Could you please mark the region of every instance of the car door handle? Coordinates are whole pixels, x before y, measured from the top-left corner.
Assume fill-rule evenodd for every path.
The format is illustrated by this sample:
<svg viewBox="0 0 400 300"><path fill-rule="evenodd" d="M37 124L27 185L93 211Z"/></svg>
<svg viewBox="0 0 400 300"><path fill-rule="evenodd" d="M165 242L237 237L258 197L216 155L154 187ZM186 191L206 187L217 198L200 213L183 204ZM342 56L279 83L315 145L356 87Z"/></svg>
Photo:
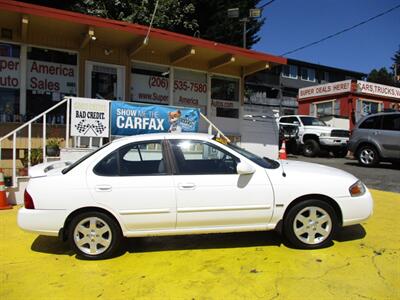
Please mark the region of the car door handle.
<svg viewBox="0 0 400 300"><path fill-rule="evenodd" d="M108 185L97 185L95 188L96 191L101 192L108 192L112 190L112 186Z"/></svg>
<svg viewBox="0 0 400 300"><path fill-rule="evenodd" d="M194 190L196 187L197 186L193 183L179 183L178 186L179 189L184 190Z"/></svg>

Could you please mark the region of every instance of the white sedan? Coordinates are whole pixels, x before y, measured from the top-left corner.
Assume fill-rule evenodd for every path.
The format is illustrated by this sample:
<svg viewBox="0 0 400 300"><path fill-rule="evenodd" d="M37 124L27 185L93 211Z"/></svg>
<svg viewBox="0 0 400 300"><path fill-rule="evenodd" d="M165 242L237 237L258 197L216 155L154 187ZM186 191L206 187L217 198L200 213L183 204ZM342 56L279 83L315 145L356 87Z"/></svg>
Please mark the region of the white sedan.
<svg viewBox="0 0 400 300"><path fill-rule="evenodd" d="M352 175L340 170L316 164L292 161L278 161L259 157L234 145L226 143L205 134L166 134L150 134L118 139L93 152L65 168L47 168L46 173L31 178L25 192L24 207L18 211L18 224L22 229L44 235L57 236L68 239L79 256L89 259L102 259L114 255L119 247L123 236L131 237L271 230L279 227L289 242L297 248L320 248L330 244L335 233L341 227L359 223L372 215L374 201L365 185Z"/></svg>

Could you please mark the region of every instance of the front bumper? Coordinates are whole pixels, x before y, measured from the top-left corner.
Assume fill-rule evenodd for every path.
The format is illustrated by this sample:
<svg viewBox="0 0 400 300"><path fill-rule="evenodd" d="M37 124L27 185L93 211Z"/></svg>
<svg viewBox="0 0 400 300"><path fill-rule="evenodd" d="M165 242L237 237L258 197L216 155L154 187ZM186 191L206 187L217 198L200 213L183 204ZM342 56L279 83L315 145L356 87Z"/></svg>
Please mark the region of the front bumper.
<svg viewBox="0 0 400 300"><path fill-rule="evenodd" d="M340 137L320 137L319 140L321 145L331 147L347 147L349 139L348 138Z"/></svg>
<svg viewBox="0 0 400 300"><path fill-rule="evenodd" d="M18 226L22 229L26 231L33 232L39 234L51 236L58 236L59 231L64 225L64 223L68 215L68 211L64 210L52 210L30 209L21 208L18 212L17 220Z"/></svg>
<svg viewBox="0 0 400 300"><path fill-rule="evenodd" d="M341 208L343 220L343 226L347 226L351 225L358 224L372 216L373 212L373 199L368 189L366 189L366 193L364 195L356 197L350 197L352 196L336 198L335 199Z"/></svg>

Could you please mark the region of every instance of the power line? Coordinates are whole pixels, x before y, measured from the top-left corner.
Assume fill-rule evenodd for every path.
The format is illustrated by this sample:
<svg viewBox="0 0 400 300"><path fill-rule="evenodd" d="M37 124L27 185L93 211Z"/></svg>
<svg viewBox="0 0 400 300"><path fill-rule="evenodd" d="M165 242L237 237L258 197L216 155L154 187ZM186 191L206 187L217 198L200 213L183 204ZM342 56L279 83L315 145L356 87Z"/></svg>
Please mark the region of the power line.
<svg viewBox="0 0 400 300"><path fill-rule="evenodd" d="M271 0L269 1L260 7L258 8L262 9L266 6L273 3L273 2L277 0Z"/></svg>
<svg viewBox="0 0 400 300"><path fill-rule="evenodd" d="M320 43L329 39L337 36L341 34L349 31L355 28L365 24L384 15L385 15L394 10L400 8L400 4L396 6L379 14L369 18L357 24L330 35L323 38L317 41L307 44L303 46L290 51L284 53L279 56L284 56L298 51ZM275 0L272 0L269 2L273 1Z"/></svg>

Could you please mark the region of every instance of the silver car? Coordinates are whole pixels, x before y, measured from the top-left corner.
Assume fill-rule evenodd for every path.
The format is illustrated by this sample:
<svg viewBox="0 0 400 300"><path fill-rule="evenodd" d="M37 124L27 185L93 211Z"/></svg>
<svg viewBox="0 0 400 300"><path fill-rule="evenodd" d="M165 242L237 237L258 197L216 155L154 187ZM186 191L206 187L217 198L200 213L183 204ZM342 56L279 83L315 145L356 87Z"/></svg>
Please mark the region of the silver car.
<svg viewBox="0 0 400 300"><path fill-rule="evenodd" d="M350 138L349 147L350 150L358 160L361 165L369 167L377 165L381 161L400 162L400 112L385 112L366 116L358 122L353 130Z"/></svg>

